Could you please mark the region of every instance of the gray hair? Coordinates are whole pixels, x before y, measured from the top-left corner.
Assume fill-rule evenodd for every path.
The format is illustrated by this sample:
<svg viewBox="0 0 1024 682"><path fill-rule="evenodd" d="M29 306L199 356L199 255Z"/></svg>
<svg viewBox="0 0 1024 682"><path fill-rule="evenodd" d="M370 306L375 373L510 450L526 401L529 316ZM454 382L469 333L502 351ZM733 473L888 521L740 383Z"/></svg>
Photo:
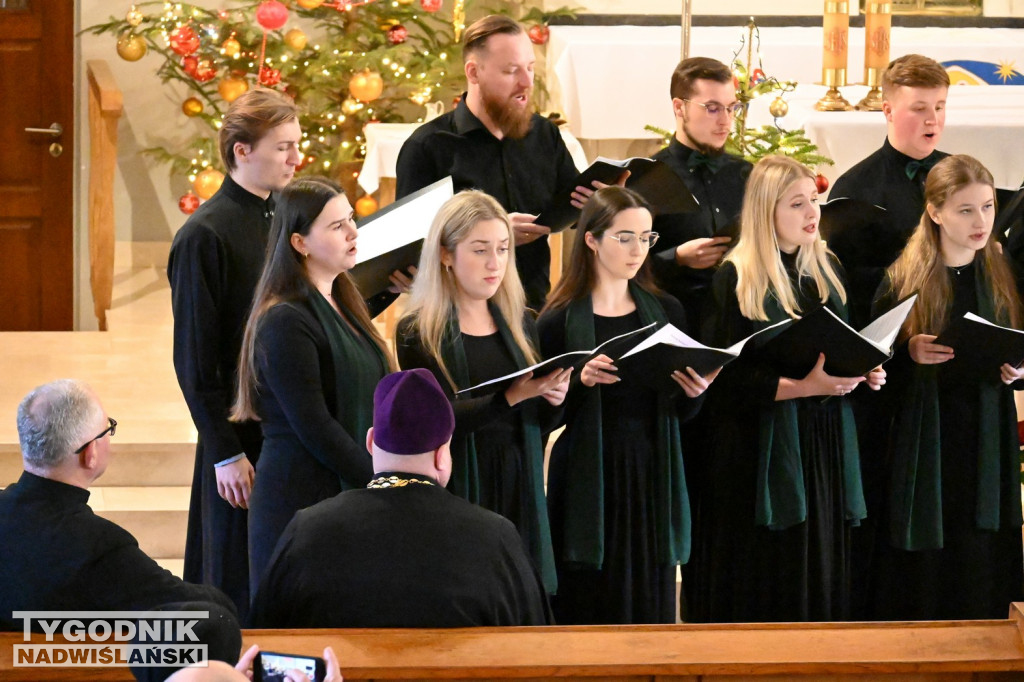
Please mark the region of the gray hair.
<svg viewBox="0 0 1024 682"><path fill-rule="evenodd" d="M44 470L49 470L61 465L65 459L95 435L93 431L102 414L102 409L88 385L81 381L70 379L61 379L36 387L20 403L17 413L17 426L23 458L27 466Z"/></svg>

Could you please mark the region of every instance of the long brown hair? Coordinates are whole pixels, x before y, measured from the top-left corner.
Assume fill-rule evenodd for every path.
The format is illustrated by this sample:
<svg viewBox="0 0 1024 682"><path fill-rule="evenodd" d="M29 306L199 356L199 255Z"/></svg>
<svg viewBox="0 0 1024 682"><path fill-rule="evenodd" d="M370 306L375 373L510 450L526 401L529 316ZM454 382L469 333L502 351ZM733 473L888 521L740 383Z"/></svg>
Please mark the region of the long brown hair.
<svg viewBox="0 0 1024 682"><path fill-rule="evenodd" d="M291 234L308 235L313 223L330 200L343 194L341 187L331 180L319 176L293 181L276 196L275 212L270 232L264 267L255 291L253 307L245 329L239 363L237 396L230 418L235 421L259 419L256 409L258 389L255 355L256 339L262 319L270 309L279 304L304 299L311 295L319 295L307 272L304 259L291 243ZM389 365L393 365L388 349L373 324L363 298L346 271L335 277L332 288L332 296L347 313L370 335L370 339L380 348Z"/></svg>
<svg viewBox="0 0 1024 682"><path fill-rule="evenodd" d="M610 186L597 190L585 204L577 225L577 234L570 258L569 267L548 299L544 311L553 310L565 307L573 301L589 296L597 284L597 276L594 253L585 243L585 232L600 240L619 214L626 210L636 208L652 211L646 201L634 191L618 186ZM650 275L649 254L632 281L651 294L661 293Z"/></svg>
<svg viewBox="0 0 1024 682"><path fill-rule="evenodd" d="M923 333L938 334L946 327L952 293L951 277L942 257L941 244L941 228L931 217L927 209L940 210L952 195L973 184L983 184L994 189L993 176L979 161L969 155L954 155L941 160L928 174L925 186L926 208L917 227L900 256L888 269L892 292L900 299L918 291L919 296L901 332L901 340ZM1021 303L1012 271L995 242L994 235L990 235L989 240L973 261L983 268L984 281L992 295L997 316L1015 328L1021 327Z"/></svg>

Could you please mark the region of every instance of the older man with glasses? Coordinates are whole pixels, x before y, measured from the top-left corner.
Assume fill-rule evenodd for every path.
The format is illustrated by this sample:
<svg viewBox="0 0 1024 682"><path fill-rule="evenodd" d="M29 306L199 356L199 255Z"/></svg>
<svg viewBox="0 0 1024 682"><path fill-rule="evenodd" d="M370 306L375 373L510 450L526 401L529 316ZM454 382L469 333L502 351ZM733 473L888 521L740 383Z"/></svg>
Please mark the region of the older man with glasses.
<svg viewBox="0 0 1024 682"><path fill-rule="evenodd" d="M90 486L107 470L117 422L107 415L96 393L85 383L66 378L36 387L21 402L16 416L24 470L17 482L0 492L0 538L4 538L0 566L0 630L21 630L24 622L13 617L15 611L128 611L151 610L170 604L188 603L189 610L210 610L212 627L238 643L228 656L232 662L237 658L240 636L233 603L216 588L183 582L146 555L129 532L94 513L88 505Z"/></svg>

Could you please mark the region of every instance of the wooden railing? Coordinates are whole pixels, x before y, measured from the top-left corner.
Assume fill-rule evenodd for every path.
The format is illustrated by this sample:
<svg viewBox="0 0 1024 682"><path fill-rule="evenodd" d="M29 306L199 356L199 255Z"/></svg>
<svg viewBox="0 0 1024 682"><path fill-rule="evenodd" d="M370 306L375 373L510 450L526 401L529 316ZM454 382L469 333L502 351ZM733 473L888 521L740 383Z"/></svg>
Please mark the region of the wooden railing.
<svg viewBox="0 0 1024 682"><path fill-rule="evenodd" d="M123 97L105 60L88 60L86 65L89 85L88 109L90 140L88 216L89 220L90 281L94 304L94 310L100 330L107 331L106 311L110 309L113 284L115 228L114 219L114 178L117 160L117 126L123 107Z"/></svg>
<svg viewBox="0 0 1024 682"><path fill-rule="evenodd" d="M329 644L337 654L346 680L424 680L462 682L507 679L535 682L578 679L595 682L693 682L708 680L792 680L830 682L841 680L897 680L905 682L1024 680L1024 604L1013 604L1007 620L903 623L851 623L499 628L440 630L245 630L245 646L256 643L266 650L317 656ZM35 680L131 680L125 669L14 668L11 649L22 642L22 633L0 634L0 679L12 682Z"/></svg>

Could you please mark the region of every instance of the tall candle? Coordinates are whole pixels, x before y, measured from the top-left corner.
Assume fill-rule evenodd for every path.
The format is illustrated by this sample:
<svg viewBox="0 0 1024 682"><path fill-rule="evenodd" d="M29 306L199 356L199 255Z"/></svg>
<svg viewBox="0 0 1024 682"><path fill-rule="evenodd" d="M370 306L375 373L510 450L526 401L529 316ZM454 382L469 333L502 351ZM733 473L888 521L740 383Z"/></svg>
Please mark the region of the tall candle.
<svg viewBox="0 0 1024 682"><path fill-rule="evenodd" d="M844 1L826 0L824 7L823 26L824 30L823 41L823 69L840 69L846 71L848 56L848 45L849 17L848 2Z"/></svg>
<svg viewBox="0 0 1024 682"><path fill-rule="evenodd" d="M891 2L887 0L866 0L865 5L865 68L870 69L874 68L884 70L888 65L890 58Z"/></svg>

